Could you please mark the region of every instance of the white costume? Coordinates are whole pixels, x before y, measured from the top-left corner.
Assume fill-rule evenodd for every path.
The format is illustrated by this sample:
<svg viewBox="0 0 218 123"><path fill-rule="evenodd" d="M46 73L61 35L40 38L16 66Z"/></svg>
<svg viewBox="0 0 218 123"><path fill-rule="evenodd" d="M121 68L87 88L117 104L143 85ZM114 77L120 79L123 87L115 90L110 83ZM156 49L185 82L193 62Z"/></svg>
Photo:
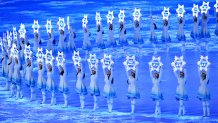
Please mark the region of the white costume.
<svg viewBox="0 0 218 123"><path fill-rule="evenodd" d="M73 51L76 51L76 47L74 41L76 37L76 34L73 28L71 26L69 30L69 35L68 48L69 49Z"/></svg>
<svg viewBox="0 0 218 123"><path fill-rule="evenodd" d="M58 49L61 50L65 50L66 48L65 42L66 38L65 32L62 30L59 31L59 36Z"/></svg>
<svg viewBox="0 0 218 123"><path fill-rule="evenodd" d="M163 29L161 38L162 42L166 42L166 43L171 41L171 39L168 31L169 29L169 20L164 19L163 22Z"/></svg>
<svg viewBox="0 0 218 123"><path fill-rule="evenodd" d="M88 50L90 50L91 46L90 38L91 34L89 31L89 29L87 25L86 28L83 28L84 32L83 46L83 49Z"/></svg>
<svg viewBox="0 0 218 123"><path fill-rule="evenodd" d="M210 38L210 35L207 24L208 22L208 14L203 13L202 17L202 21L201 32L201 37L204 38Z"/></svg>
<svg viewBox="0 0 218 123"><path fill-rule="evenodd" d="M54 40L54 35L52 29L50 34L49 32L48 34L48 38L49 38L47 42L47 48L49 51L55 49L53 47L53 43L55 39Z"/></svg>
<svg viewBox="0 0 218 123"><path fill-rule="evenodd" d="M97 25L96 39L96 43L98 47L104 49L105 47L103 40L103 36L104 30L103 32L102 25L100 24Z"/></svg>
<svg viewBox="0 0 218 123"><path fill-rule="evenodd" d="M46 81L44 77L45 68L44 63L38 63L38 74L37 87L41 90L42 94L42 102L40 103L44 104L46 99L45 88L46 90ZM39 66L41 64L42 66L41 70Z"/></svg>
<svg viewBox="0 0 218 123"><path fill-rule="evenodd" d="M39 31L38 33L34 33L34 44L33 51L36 52L38 51L39 44L41 41L41 35Z"/></svg>
<svg viewBox="0 0 218 123"><path fill-rule="evenodd" d="M178 41L185 41L186 39L185 34L183 29L185 21L184 23L184 17L178 17L178 22L179 22L178 26L177 37Z"/></svg>
<svg viewBox="0 0 218 123"><path fill-rule="evenodd" d="M56 103L56 99L55 94L56 90L56 86L53 79L54 69L53 65L51 64L47 64L47 76L46 89L52 93L51 104L51 105L55 105ZM51 72L48 67L50 65L51 69Z"/></svg>
<svg viewBox="0 0 218 123"><path fill-rule="evenodd" d="M193 28L191 32L191 37L194 39L196 39L200 38L200 34L198 28L199 24L199 20L198 17L194 16L193 17Z"/></svg>
<svg viewBox="0 0 218 123"><path fill-rule="evenodd" d="M141 27L141 22L136 20L135 20L133 24L134 26L134 43L137 44L143 44L143 40L140 33Z"/></svg>

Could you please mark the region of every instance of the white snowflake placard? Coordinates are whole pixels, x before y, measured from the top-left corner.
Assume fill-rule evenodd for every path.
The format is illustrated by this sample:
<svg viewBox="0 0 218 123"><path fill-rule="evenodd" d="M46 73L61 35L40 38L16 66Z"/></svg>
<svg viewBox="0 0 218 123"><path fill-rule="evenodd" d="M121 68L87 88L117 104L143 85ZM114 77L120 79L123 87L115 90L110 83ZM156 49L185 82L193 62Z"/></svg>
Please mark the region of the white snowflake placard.
<svg viewBox="0 0 218 123"><path fill-rule="evenodd" d="M65 62L65 58L64 57L63 52L59 52L58 50L58 56L56 57L57 65L58 66L62 66L63 67Z"/></svg>
<svg viewBox="0 0 218 123"><path fill-rule="evenodd" d="M84 14L84 16L82 20L82 27L85 28L86 28L86 27L88 23L88 18L87 20L88 15L86 14Z"/></svg>
<svg viewBox="0 0 218 123"><path fill-rule="evenodd" d="M64 31L66 25L64 19L64 18L59 17L59 19L58 23L57 23L59 28L57 29L62 30Z"/></svg>
<svg viewBox="0 0 218 123"><path fill-rule="evenodd" d="M17 34L16 27L13 27L13 39L16 40L17 40Z"/></svg>
<svg viewBox="0 0 218 123"><path fill-rule="evenodd" d="M149 62L150 70L153 71L160 71L160 69L163 65L161 61L161 59L162 58L153 56L151 61Z"/></svg>
<svg viewBox="0 0 218 123"><path fill-rule="evenodd" d="M25 57L25 59L32 59L32 52L30 46L31 45L25 45L24 53Z"/></svg>
<svg viewBox="0 0 218 123"><path fill-rule="evenodd" d="M38 64L39 63L43 63L43 61L45 57L44 52L43 54L43 49L42 48L38 48L38 52L36 54Z"/></svg>
<svg viewBox="0 0 218 123"><path fill-rule="evenodd" d="M26 32L25 25L21 23L19 31L20 38L25 38Z"/></svg>
<svg viewBox="0 0 218 123"><path fill-rule="evenodd" d="M103 68L106 69L104 68L111 69L111 67L114 63L111 57L113 57L111 55L107 54L104 53L104 58L101 59L102 65Z"/></svg>
<svg viewBox="0 0 218 123"><path fill-rule="evenodd" d="M202 13L203 13L207 14L209 9L210 9L209 2L204 2L204 0L202 6L200 6L201 12Z"/></svg>
<svg viewBox="0 0 218 123"><path fill-rule="evenodd" d="M47 33L51 33L52 27L51 20L47 20L47 24L45 25L46 27Z"/></svg>
<svg viewBox="0 0 218 123"><path fill-rule="evenodd" d="M74 63L74 65L78 67L79 66L81 66L81 58L79 54L79 51L74 51L74 53L72 57L72 59Z"/></svg>
<svg viewBox="0 0 218 123"><path fill-rule="evenodd" d="M198 16L199 11L200 13L199 8L197 4L193 4L192 13L192 15L198 17Z"/></svg>
<svg viewBox="0 0 218 123"><path fill-rule="evenodd" d="M96 58L96 54L91 54L90 52L90 55L88 59L87 60L89 63L91 69L97 69L98 64L99 60Z"/></svg>
<svg viewBox="0 0 218 123"><path fill-rule="evenodd" d="M140 21L140 19L142 15L140 11L140 9L136 9L136 7L133 14L134 20L135 22L135 20Z"/></svg>
<svg viewBox="0 0 218 123"><path fill-rule="evenodd" d="M166 20L164 19L168 20L170 15L169 8L164 7L164 10L162 12L163 19Z"/></svg>
<svg viewBox="0 0 218 123"><path fill-rule="evenodd" d="M48 51L46 48L45 61L46 59L46 64L54 65L53 64L53 62L54 58L52 52L52 50Z"/></svg>
<svg viewBox="0 0 218 123"><path fill-rule="evenodd" d="M178 4L178 9L177 7L176 11L178 15L178 17L183 17L185 12L186 12L184 9L184 5L182 5Z"/></svg>
<svg viewBox="0 0 218 123"><path fill-rule="evenodd" d="M114 17L113 12L114 11L108 11L108 15L106 16L107 18L107 23L108 23L112 24L113 22Z"/></svg>
<svg viewBox="0 0 218 123"><path fill-rule="evenodd" d="M38 20L34 20L34 22L32 26L33 30L34 33L38 33L39 31L40 25L38 24Z"/></svg>
<svg viewBox="0 0 218 123"><path fill-rule="evenodd" d="M208 61L208 56L205 56L205 57L201 55L200 59L197 63L201 72L203 70L206 71L207 71L208 68L211 63Z"/></svg>
<svg viewBox="0 0 218 123"><path fill-rule="evenodd" d="M120 13L118 14L119 22L124 22L125 18L124 10L120 10Z"/></svg>
<svg viewBox="0 0 218 123"><path fill-rule="evenodd" d="M183 56L179 57L175 56L174 60L171 64L173 68L174 71L178 71L176 70L182 71L184 67L186 64L187 63L183 60Z"/></svg>
<svg viewBox="0 0 218 123"><path fill-rule="evenodd" d="M136 66L140 63L139 62L135 60L135 56L126 56L126 59L123 63L127 70L127 71L133 69L131 70L136 70Z"/></svg>
<svg viewBox="0 0 218 123"><path fill-rule="evenodd" d="M216 0L216 4L214 4L214 6L216 10L217 13L218 11L218 0Z"/></svg>
<svg viewBox="0 0 218 123"><path fill-rule="evenodd" d="M96 25L100 25L101 23L102 17L101 19L100 12L96 12L95 21L96 19Z"/></svg>

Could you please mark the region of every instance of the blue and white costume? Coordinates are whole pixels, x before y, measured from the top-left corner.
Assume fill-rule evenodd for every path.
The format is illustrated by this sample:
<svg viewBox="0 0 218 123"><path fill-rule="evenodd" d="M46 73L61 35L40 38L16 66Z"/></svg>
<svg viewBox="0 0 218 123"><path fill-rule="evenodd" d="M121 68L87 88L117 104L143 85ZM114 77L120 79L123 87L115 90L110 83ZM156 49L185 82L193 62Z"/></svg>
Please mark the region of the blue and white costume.
<svg viewBox="0 0 218 123"><path fill-rule="evenodd" d="M157 26L155 22L151 16L150 32L150 41L153 43L158 43L157 37L155 31L157 28Z"/></svg>
<svg viewBox="0 0 218 123"><path fill-rule="evenodd" d="M186 37L183 29L184 27L185 20L184 17L178 17L178 21L179 23L178 28L177 37L178 41L185 41L186 39Z"/></svg>
<svg viewBox="0 0 218 123"><path fill-rule="evenodd" d="M218 12L216 12L216 26L215 33L217 37L218 35Z"/></svg>
<svg viewBox="0 0 218 123"><path fill-rule="evenodd" d="M198 89L198 91L197 98L202 101L203 111L203 116L210 116L210 109L209 104L210 98L211 100L210 93L208 88L209 80L209 70L208 68L206 73L205 71L206 77L204 78L203 79L200 75L200 85ZM202 74L202 71L199 70L199 73Z"/></svg>
<svg viewBox="0 0 218 123"><path fill-rule="evenodd" d="M153 86L152 87L151 97L153 101L157 101L156 102L155 114L158 115L161 113L161 109L160 106L159 101L163 100L163 96L161 91L159 85L161 81L162 73L162 69L161 67L159 73L156 72L154 75L150 69L150 75L152 79ZM155 74L158 74L159 76L160 77L155 77Z"/></svg>
<svg viewBox="0 0 218 123"><path fill-rule="evenodd" d="M10 55L8 61L7 60L8 64L8 74L7 81L8 85L10 83L12 83L10 87L10 91L11 93L10 97L13 97L15 92L16 82L15 84L12 80L14 68L14 60L12 56L13 55ZM10 51L7 53L10 54Z"/></svg>
<svg viewBox="0 0 218 123"><path fill-rule="evenodd" d="M89 30L89 27L87 26L83 28L84 32L83 46L83 49L88 50L92 49L91 48L91 44L90 39L91 34Z"/></svg>
<svg viewBox="0 0 218 123"><path fill-rule="evenodd" d="M134 24L134 43L137 44L143 44L144 43L140 33L141 29L141 22L137 20L135 20L133 24Z"/></svg>
<svg viewBox="0 0 218 123"><path fill-rule="evenodd" d="M193 28L191 32L191 37L194 39L199 39L200 38L200 34L198 28L199 24L199 20L198 17L194 16L193 17Z"/></svg>
<svg viewBox="0 0 218 123"><path fill-rule="evenodd" d="M116 98L116 93L113 87L113 69L111 66L111 69L107 71L107 74L106 72L103 68L104 78L105 84L104 86L103 95L106 99L107 97L108 111L108 112L112 112L113 102L113 98ZM109 73L110 70L110 75Z"/></svg>
<svg viewBox="0 0 218 123"><path fill-rule="evenodd" d="M3 48L2 54L3 58L1 59L2 65L2 75L6 77L7 77L8 72L8 68L7 61L8 57L7 50L6 52L4 45Z"/></svg>
<svg viewBox="0 0 218 123"><path fill-rule="evenodd" d="M98 47L99 48L100 48L104 49L105 47L103 39L104 30L103 32L102 25L100 24L97 25L96 39L96 43Z"/></svg>
<svg viewBox="0 0 218 123"><path fill-rule="evenodd" d="M69 38L68 45L68 49L72 51L76 51L76 47L74 42L76 37L76 34L73 28L70 26L69 33Z"/></svg>
<svg viewBox="0 0 218 123"><path fill-rule="evenodd" d="M139 93L137 88L136 86L136 82L138 78L137 79L138 75L137 75L138 73L138 69L137 67L135 71L133 70L129 71L132 73L130 75L128 70L127 72L127 68L126 71L128 79L127 81L128 87L128 92L127 96L129 100L130 98L131 102L131 109L132 109L131 113L134 113L135 107L135 99L140 99L140 93ZM132 75L133 74L135 75Z"/></svg>
<svg viewBox="0 0 218 123"><path fill-rule="evenodd" d="M67 107L68 103L68 99L67 101L68 98L68 95L66 95L70 92L69 91L67 84L67 79L66 81L67 75L66 65L67 64L63 63L63 66L59 66L58 69L59 67L60 77L59 90L62 94L63 92L64 100L64 107Z"/></svg>
<svg viewBox="0 0 218 123"><path fill-rule="evenodd" d="M20 71L21 69L21 61L19 57L20 56L16 57L15 56L14 63L15 61L13 76L13 83L15 83L17 88L16 98L19 99L17 98L22 98L23 97L22 88L22 83Z"/></svg>
<svg viewBox="0 0 218 123"><path fill-rule="evenodd" d="M108 24L108 30L109 28L108 33L108 41L111 47L112 45L112 47L116 46L116 43L114 39L114 28L113 24L109 23Z"/></svg>
<svg viewBox="0 0 218 123"><path fill-rule="evenodd" d="M168 31L169 29L169 20L164 19L163 22L163 27L161 39L163 43L164 42L167 43L167 42L171 42L171 39Z"/></svg>
<svg viewBox="0 0 218 123"><path fill-rule="evenodd" d="M38 64L38 74L37 87L41 90L42 94L42 102L40 103L44 104L46 99L46 93L45 95L46 85L46 81L44 77L45 68L44 63L40 62Z"/></svg>
<svg viewBox="0 0 218 123"><path fill-rule="evenodd" d="M78 92L76 93L80 95L80 104L81 104L80 108L83 109L84 109L85 103L85 97L83 96L87 95L87 91L86 86L83 81L85 77L85 74L83 70L83 66L81 65L77 67L76 66L77 76L76 74L77 78L76 87L75 91Z"/></svg>
<svg viewBox="0 0 218 123"><path fill-rule="evenodd" d="M38 33L34 33L34 44L33 51L35 54L38 50L39 44L41 41L41 37L40 30Z"/></svg>
<svg viewBox="0 0 218 123"><path fill-rule="evenodd" d="M188 100L188 96L185 89L186 79L187 73L185 68L182 72L183 72L184 76L182 77L180 77L180 76L175 70L174 73L178 80L178 86L177 86L175 98L179 101L180 101L180 105L178 113L179 117L181 115L185 115L185 111L184 102L182 101L186 101Z"/></svg>
<svg viewBox="0 0 218 123"><path fill-rule="evenodd" d="M33 64L32 59L27 59L26 62L25 74L26 72L25 76L26 84L29 88L30 86L31 92L31 96L30 101L36 100L35 99L35 84L36 84L33 74Z"/></svg>
<svg viewBox="0 0 218 123"><path fill-rule="evenodd" d="M97 110L95 109L98 108L97 101L97 96L100 96L100 92L99 88L97 84L98 70L97 71L98 67L96 68L91 68L90 64L89 66L89 70L90 68L91 75L90 79L91 79L89 90L89 93L93 96L94 100L94 106L93 111Z"/></svg>
<svg viewBox="0 0 218 123"><path fill-rule="evenodd" d="M46 86L46 90L50 91L52 93L51 104L51 105L55 105L56 104L56 100L55 93L57 90L55 83L53 79L54 69L53 65L48 63L47 66L47 79Z"/></svg>
<svg viewBox="0 0 218 123"><path fill-rule="evenodd" d="M59 32L59 36L58 49L61 50L65 50L66 48L65 39L66 41L66 35L64 30L60 30Z"/></svg>
<svg viewBox="0 0 218 123"><path fill-rule="evenodd" d="M210 38L210 35L207 24L208 24L208 14L203 13L202 17L202 21L201 32L201 37L204 38Z"/></svg>
<svg viewBox="0 0 218 123"><path fill-rule="evenodd" d="M53 43L55 39L54 38L53 30L51 30L51 33L48 33L48 39L47 44L47 48L49 51L55 49L53 47Z"/></svg>
<svg viewBox="0 0 218 123"><path fill-rule="evenodd" d="M126 28L124 22L120 22L119 33L119 44L120 42L121 46L125 45L129 45L128 44L126 37Z"/></svg>

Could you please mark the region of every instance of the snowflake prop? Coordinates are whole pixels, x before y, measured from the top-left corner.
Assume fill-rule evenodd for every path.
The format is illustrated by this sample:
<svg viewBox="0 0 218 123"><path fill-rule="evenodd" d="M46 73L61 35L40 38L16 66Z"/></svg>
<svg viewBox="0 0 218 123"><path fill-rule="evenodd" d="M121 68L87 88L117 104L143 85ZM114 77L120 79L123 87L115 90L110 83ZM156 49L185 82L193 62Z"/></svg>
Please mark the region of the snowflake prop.
<svg viewBox="0 0 218 123"><path fill-rule="evenodd" d="M43 49L42 48L38 48L38 52L36 54L38 64L39 63L43 63L44 58L45 56L43 52Z"/></svg>
<svg viewBox="0 0 218 123"><path fill-rule="evenodd" d="M13 43L12 46L11 50L11 54L13 58L18 58L18 51L17 47L15 43Z"/></svg>
<svg viewBox="0 0 218 123"><path fill-rule="evenodd" d="M25 57L25 59L30 59L31 60L32 59L31 54L32 56L32 52L30 48L30 45L26 46L28 45L25 45L24 53Z"/></svg>
<svg viewBox="0 0 218 123"><path fill-rule="evenodd" d="M218 0L216 0L216 4L214 4L214 6L216 10L217 13L218 11Z"/></svg>
<svg viewBox="0 0 218 123"><path fill-rule="evenodd" d="M203 71L207 71L208 68L211 63L208 61L208 56L205 56L205 57L201 55L200 59L197 63L200 69L200 71L205 70Z"/></svg>
<svg viewBox="0 0 218 123"><path fill-rule="evenodd" d="M21 38L25 38L26 32L25 25L21 23L19 31L20 37Z"/></svg>
<svg viewBox="0 0 218 123"><path fill-rule="evenodd" d="M53 64L53 62L54 58L52 54L52 50L48 51L46 48L45 61L46 59L46 64L54 65Z"/></svg>
<svg viewBox="0 0 218 123"><path fill-rule="evenodd" d="M59 20L57 24L58 24L59 30L63 30L64 32L65 24L66 26L64 19L64 18L59 17Z"/></svg>
<svg viewBox="0 0 218 123"><path fill-rule="evenodd" d="M136 66L140 63L139 62L135 60L135 56L126 56L126 59L123 63L127 70L127 71L130 70L136 70Z"/></svg>
<svg viewBox="0 0 218 123"><path fill-rule="evenodd" d="M135 22L135 20L140 21L140 19L142 15L140 11L140 9L136 9L136 7L133 14L134 20Z"/></svg>
<svg viewBox="0 0 218 123"><path fill-rule="evenodd" d="M52 27L51 20L47 20L47 24L45 25L46 27L47 33L51 33Z"/></svg>
<svg viewBox="0 0 218 123"><path fill-rule="evenodd" d="M3 52L3 44L2 37L0 37L0 43L1 49Z"/></svg>
<svg viewBox="0 0 218 123"><path fill-rule="evenodd" d="M178 15L178 17L183 17L185 12L186 12L184 9L184 5L182 5L178 4L178 9L177 7L176 11Z"/></svg>
<svg viewBox="0 0 218 123"><path fill-rule="evenodd" d="M108 11L108 15L106 16L107 18L107 23L108 23L112 24L113 22L114 16L113 15L113 11Z"/></svg>
<svg viewBox="0 0 218 123"><path fill-rule="evenodd" d="M187 63L183 60L183 56L179 57L175 56L174 60L171 64L173 68L174 71L178 71L176 70L182 71L184 67L186 64Z"/></svg>
<svg viewBox="0 0 218 123"><path fill-rule="evenodd" d="M17 34L16 27L13 27L13 39L16 40L17 40Z"/></svg>
<svg viewBox="0 0 218 123"><path fill-rule="evenodd" d="M74 63L74 65L78 67L79 66L81 66L81 58L79 54L79 51L76 52L75 50L74 53L72 57L72 59Z"/></svg>
<svg viewBox="0 0 218 123"><path fill-rule="evenodd" d="M210 9L209 2L204 2L204 0L202 6L200 6L201 12L202 13L203 13L207 14L209 9Z"/></svg>
<svg viewBox="0 0 218 123"><path fill-rule="evenodd" d="M105 58L101 59L102 65L103 68L106 69L104 68L110 69L112 65L113 63L114 65L114 63L111 58L112 56L108 54L105 54L104 52L104 57Z"/></svg>
<svg viewBox="0 0 218 123"><path fill-rule="evenodd" d="M192 15L198 17L198 13L200 12L198 6L199 5L194 4L192 10Z"/></svg>
<svg viewBox="0 0 218 123"><path fill-rule="evenodd" d="M65 58L64 57L63 52L59 52L58 50L58 56L56 57L57 65L58 66L59 66L63 67L65 62Z"/></svg>
<svg viewBox="0 0 218 123"><path fill-rule="evenodd" d="M96 25L100 25L101 23L102 17L101 19L100 12L96 12L95 21L96 19Z"/></svg>
<svg viewBox="0 0 218 123"><path fill-rule="evenodd" d="M160 61L161 59L162 58L158 57L153 56L151 62L150 60L149 65L151 69L149 70L154 71L160 71L161 66L163 66L162 62Z"/></svg>
<svg viewBox="0 0 218 123"><path fill-rule="evenodd" d="M124 10L120 10L120 13L118 14L119 22L124 22L125 17Z"/></svg>
<svg viewBox="0 0 218 123"><path fill-rule="evenodd" d="M169 8L164 7L164 10L162 12L163 19L164 19L168 20L170 15Z"/></svg>
<svg viewBox="0 0 218 123"><path fill-rule="evenodd" d="M32 26L33 30L34 33L38 33L39 31L40 25L38 24L38 20L34 20L34 22Z"/></svg>
<svg viewBox="0 0 218 123"><path fill-rule="evenodd" d="M84 13L84 18L82 20L82 27L86 28L86 27L88 23L88 21L87 16L89 15L85 14Z"/></svg>
<svg viewBox="0 0 218 123"><path fill-rule="evenodd" d="M89 59L86 60L89 62L91 70L92 69L97 69L98 63L99 62L97 58L96 59L96 54L91 54L90 52L90 56Z"/></svg>

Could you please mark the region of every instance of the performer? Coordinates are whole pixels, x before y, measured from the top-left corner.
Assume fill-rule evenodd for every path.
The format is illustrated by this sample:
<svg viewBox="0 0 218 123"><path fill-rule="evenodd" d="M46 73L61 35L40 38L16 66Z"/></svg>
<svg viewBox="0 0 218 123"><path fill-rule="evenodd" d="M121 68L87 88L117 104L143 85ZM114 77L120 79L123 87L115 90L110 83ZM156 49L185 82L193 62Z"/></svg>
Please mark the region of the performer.
<svg viewBox="0 0 218 123"><path fill-rule="evenodd" d="M65 50L66 48L65 42L66 40L66 35L64 30L60 29L59 32L59 39L58 46L59 50Z"/></svg>
<svg viewBox="0 0 218 123"><path fill-rule="evenodd" d="M11 93L10 97L14 97L15 91L16 83L14 83L12 82L12 78L14 70L14 61L12 53L9 49L8 51L8 54L10 54L8 61L7 59L8 69L8 73L7 82L8 84L11 83L10 90L10 95Z"/></svg>
<svg viewBox="0 0 218 123"><path fill-rule="evenodd" d="M156 101L155 114L155 115L159 115L161 114L160 101L163 100L163 96L161 91L159 85L161 81L162 73L162 69L161 67L159 72L155 71L153 74L151 70L150 71L150 75L152 79L152 82L153 84L151 97L153 101Z"/></svg>
<svg viewBox="0 0 218 123"><path fill-rule="evenodd" d="M178 114L178 116L185 115L185 110L184 101L187 101L188 100L188 96L185 89L186 79L187 73L185 68L184 70L180 71L179 72L175 71L174 72L175 75L178 80L178 85L176 91L176 100L178 100L180 104Z"/></svg>
<svg viewBox="0 0 218 123"><path fill-rule="evenodd" d="M98 107L98 101L97 97L100 96L100 92L99 88L97 84L98 70L98 65L97 68L93 67L92 68L90 63L89 62L89 67L91 74L90 80L91 80L89 89L89 93L90 93L92 97L93 95L94 102L94 106L93 111L95 111Z"/></svg>
<svg viewBox="0 0 218 123"><path fill-rule="evenodd" d="M36 53L38 50L39 44L41 44L41 35L39 30L38 34L36 31L34 34L34 44L33 51Z"/></svg>
<svg viewBox="0 0 218 123"><path fill-rule="evenodd" d="M178 21L179 23L178 28L177 37L178 41L185 41L186 39L185 34L183 29L184 25L184 16L182 17L178 17Z"/></svg>
<svg viewBox="0 0 218 123"><path fill-rule="evenodd" d="M75 89L77 93L78 95L79 93L80 99L80 104L81 104L80 108L83 109L84 109L85 105L85 95L87 95L87 91L86 86L83 81L84 81L85 75L82 64L78 65L80 66L75 66L76 68L77 73L76 76L77 76L76 89Z"/></svg>
<svg viewBox="0 0 218 123"><path fill-rule="evenodd" d="M135 110L135 99L139 99L140 97L140 93L139 93L137 88L136 86L136 82L138 78L137 79L138 75L138 67L136 67L136 70L131 69L129 72L126 67L126 73L128 78L127 82L128 86L128 92L127 96L129 100L130 98L131 102L131 113L133 114Z"/></svg>
<svg viewBox="0 0 218 123"><path fill-rule="evenodd" d="M53 44L55 44L54 33L53 35L53 30L51 28L51 32L46 33L48 34L47 48L47 50L50 50L48 51L53 50L54 50L54 48Z"/></svg>
<svg viewBox="0 0 218 123"><path fill-rule="evenodd" d="M56 85L53 79L54 72L54 68L53 61L52 51L50 51L46 50L46 54L45 59L46 59L47 75L46 90L47 90L52 93L51 101L50 105L56 105L56 96L55 94L57 90ZM51 59L48 59L48 57L51 57Z"/></svg>
<svg viewBox="0 0 218 123"><path fill-rule="evenodd" d="M218 12L216 12L216 26L215 33L217 37L218 35Z"/></svg>
<svg viewBox="0 0 218 123"><path fill-rule="evenodd" d="M200 86L199 86L197 98L201 101L202 101L203 113L203 117L208 116L210 116L210 108L209 103L210 99L210 95L208 87L209 81L209 69L206 70L208 71L200 71L199 67L198 70L200 77Z"/></svg>
<svg viewBox="0 0 218 123"><path fill-rule="evenodd" d="M72 26L70 26L69 33L69 38L68 45L68 49L72 51L76 51L76 47L74 42L76 37L76 35L75 31Z"/></svg>
<svg viewBox="0 0 218 123"><path fill-rule="evenodd" d="M4 44L2 47L2 57L1 61L2 65L2 74L4 77L8 77L8 66L7 61L9 57L8 58L8 54L6 50ZM8 91L10 87L10 84L8 80L6 83L5 90L7 90Z"/></svg>
<svg viewBox="0 0 218 123"><path fill-rule="evenodd" d="M16 85L17 92L16 93L16 99L23 98L22 87L22 82L20 72L20 70L22 70L21 62L18 51L16 48L16 55L14 57L15 64L14 65L13 80L11 81L15 84L13 85Z"/></svg>
<svg viewBox="0 0 218 123"><path fill-rule="evenodd" d="M201 26L202 24L201 29L201 37L204 38L210 38L210 35L207 24L208 24L208 14L203 13L202 16L202 22Z"/></svg>
<svg viewBox="0 0 218 123"><path fill-rule="evenodd" d="M106 71L107 70L103 69L104 77L105 84L103 92L103 95L106 99L107 97L108 111L110 113L112 112L113 102L113 98L116 98L116 93L113 87L113 79L114 81L113 76L113 67L112 67Z"/></svg>
<svg viewBox="0 0 218 123"><path fill-rule="evenodd" d="M88 50L92 49L91 48L91 44L90 39L91 34L89 30L88 23L87 15L84 15L84 18L82 19L82 23L84 34L83 45L83 49Z"/></svg>
<svg viewBox="0 0 218 123"><path fill-rule="evenodd" d="M44 60L43 62L44 56L44 55L42 51L42 48L38 48L38 53L36 54L37 58L38 71L38 75L37 86L39 90L40 88L42 95L42 100L41 104L45 104L46 98L46 91L45 93L46 89L46 81L44 77L45 67Z"/></svg>
<svg viewBox="0 0 218 123"><path fill-rule="evenodd" d="M36 97L35 90L35 80L33 74L33 65L32 58L26 58L26 66L25 71L26 75L25 73L26 84L29 88L30 86L31 92L31 96L30 101L34 101Z"/></svg>
<svg viewBox="0 0 218 123"><path fill-rule="evenodd" d="M152 16L151 16L150 20L151 18L150 29L150 41L153 43L157 43L158 42L157 37L155 31L156 29L157 31L157 26L155 21L154 20Z"/></svg>

